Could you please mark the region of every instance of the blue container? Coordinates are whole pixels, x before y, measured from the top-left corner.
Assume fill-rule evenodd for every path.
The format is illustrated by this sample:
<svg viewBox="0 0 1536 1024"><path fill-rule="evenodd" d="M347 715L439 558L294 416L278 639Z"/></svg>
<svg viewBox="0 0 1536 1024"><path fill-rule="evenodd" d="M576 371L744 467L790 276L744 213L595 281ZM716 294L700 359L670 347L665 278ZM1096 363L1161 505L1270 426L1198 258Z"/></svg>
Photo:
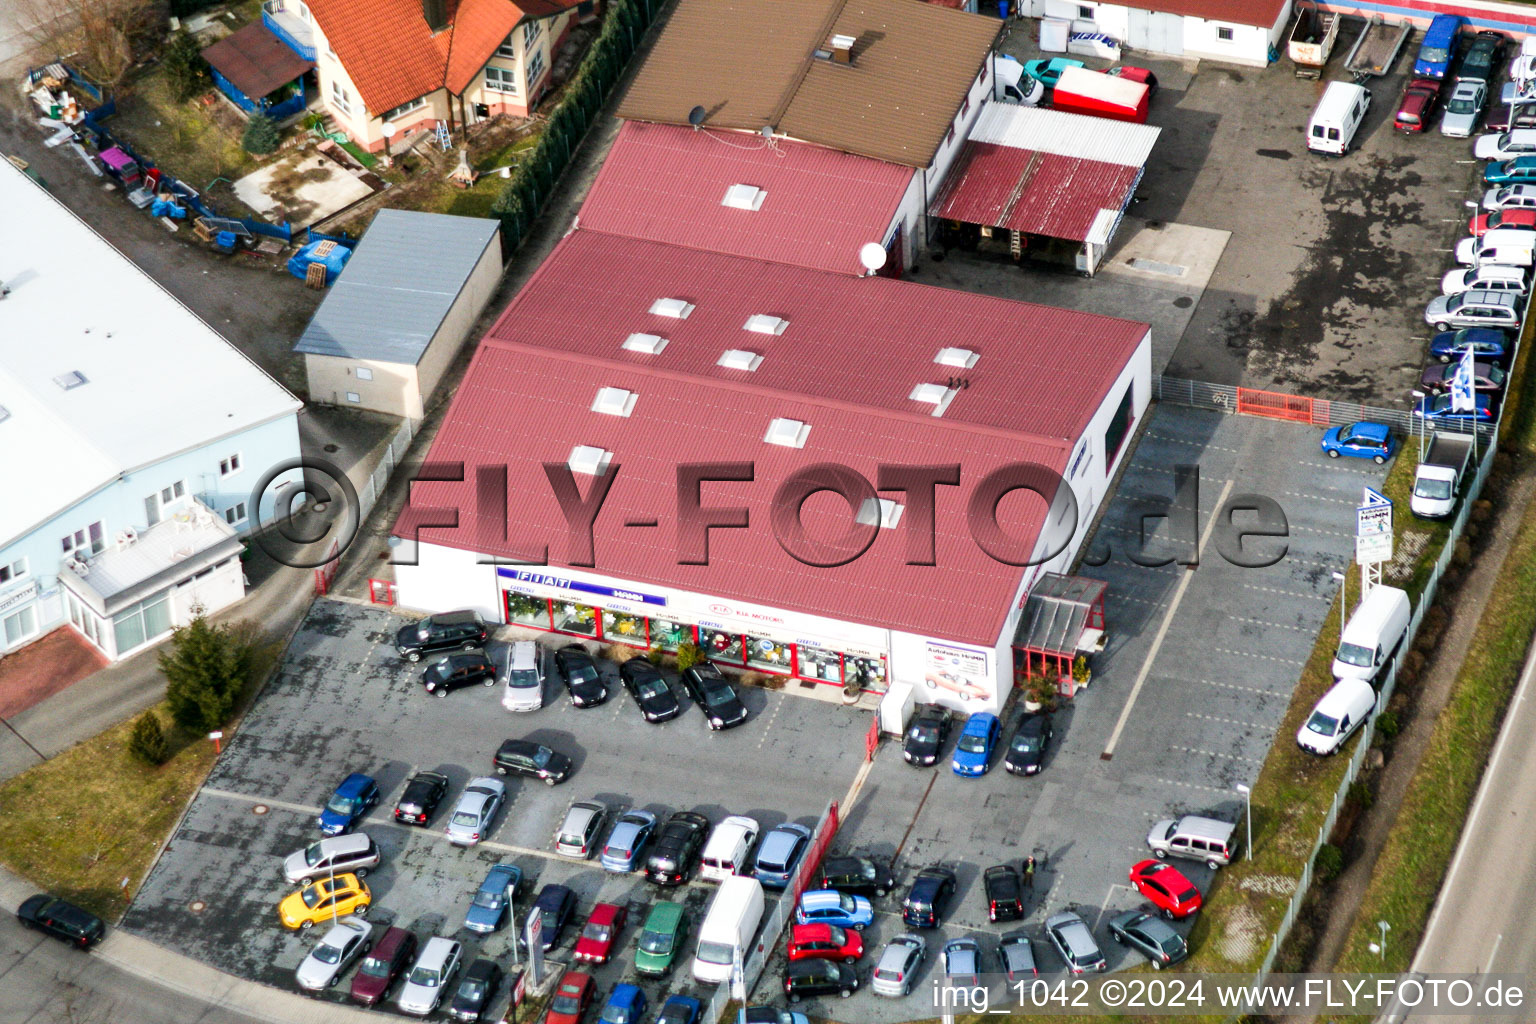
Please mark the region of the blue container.
<svg viewBox="0 0 1536 1024"><path fill-rule="evenodd" d="M998 0L998 11L1000 19L1007 20L1010 13L1010 4L1009 0Z"/></svg>

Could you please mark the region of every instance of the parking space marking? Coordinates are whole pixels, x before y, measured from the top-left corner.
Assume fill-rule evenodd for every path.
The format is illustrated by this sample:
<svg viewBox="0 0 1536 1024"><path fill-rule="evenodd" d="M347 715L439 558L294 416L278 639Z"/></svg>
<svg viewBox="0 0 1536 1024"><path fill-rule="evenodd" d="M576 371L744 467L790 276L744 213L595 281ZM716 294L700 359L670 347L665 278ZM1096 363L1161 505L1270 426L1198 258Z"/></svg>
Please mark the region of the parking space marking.
<svg viewBox="0 0 1536 1024"><path fill-rule="evenodd" d="M322 808L316 805L303 805L284 801L252 796L231 791L209 787L205 787L199 792L220 798L248 803L254 805L264 805L278 808L309 816L317 816Z"/></svg>
<svg viewBox="0 0 1536 1024"><path fill-rule="evenodd" d="M1241 720L1192 712L1186 712L1186 717L1212 722L1257 729L1268 727Z"/></svg>
<svg viewBox="0 0 1536 1024"><path fill-rule="evenodd" d="M1113 758L1116 745L1130 718L1137 698L1149 675L1179 606L1196 574L1191 572L1183 572L1169 606L1166 612L1106 745L1100 756L1102 760L1109 760ZM1212 514L1208 519L1199 541L1196 552L1197 557L1203 552L1219 517ZM1212 507L1217 508L1223 507L1233 487L1233 481L1227 479L1219 496Z"/></svg>
<svg viewBox="0 0 1536 1024"><path fill-rule="evenodd" d="M1175 745L1170 745L1170 750L1181 753L1199 756L1209 756L1255 764L1262 764L1263 760L1196 748L1191 748Z"/></svg>
<svg viewBox="0 0 1536 1024"><path fill-rule="evenodd" d="M1288 523L1286 527L1290 530L1332 537L1353 538L1354 534L1346 530L1313 528L1292 523Z"/></svg>
<svg viewBox="0 0 1536 1024"><path fill-rule="evenodd" d="M1156 433L1149 430L1144 436L1148 438L1199 447L1203 450L1222 451L1238 454L1239 450L1231 447L1213 444L1206 442Z"/></svg>
<svg viewBox="0 0 1536 1024"><path fill-rule="evenodd" d="M1339 464L1340 460L1331 460L1327 467L1327 471L1361 477L1376 479L1382 475L1380 470L1375 471L1355 468ZM1318 468L1316 461L1297 459L1297 464L1315 472ZM1326 476L1319 479L1326 480Z"/></svg>
<svg viewBox="0 0 1536 1024"><path fill-rule="evenodd" d="M1317 501L1341 504L1351 506L1359 506L1359 500L1324 496L1314 493L1308 493L1289 491L1282 491L1283 495L1297 498L1307 501Z"/></svg>
<svg viewBox="0 0 1536 1024"><path fill-rule="evenodd" d="M1200 679L1196 681L1206 685L1264 696L1273 696L1272 692L1266 689L1216 681Z"/></svg>
<svg viewBox="0 0 1536 1024"><path fill-rule="evenodd" d="M1332 593L1304 592L1293 591L1281 588L1268 587L1244 583L1243 588L1284 596L1313 599L1326 599L1332 601Z"/></svg>
<svg viewBox="0 0 1536 1024"><path fill-rule="evenodd" d="M1115 890L1122 889L1133 892L1131 885L1120 883L1113 883L1108 888L1105 899L1092 927L1094 931L1100 927L1104 915L1109 912Z"/></svg>
<svg viewBox="0 0 1536 1024"><path fill-rule="evenodd" d="M1229 789L1185 782L1163 778L1154 778L1155 781L1162 784L1197 790L1204 792L1215 793L1230 797L1232 791Z"/></svg>
<svg viewBox="0 0 1536 1024"><path fill-rule="evenodd" d="M780 711L785 705L786 701L779 701L774 703L774 707L767 720L761 723L761 734L758 745L759 750L763 747L773 723L776 719Z"/></svg>
<svg viewBox="0 0 1536 1024"><path fill-rule="evenodd" d="M1315 635L1316 630L1308 628L1262 620L1237 616L1228 616L1231 621L1243 622L1261 626L1291 630L1304 633L1308 635Z"/></svg>
<svg viewBox="0 0 1536 1024"><path fill-rule="evenodd" d="M1307 658L1284 658L1240 650L1221 648L1211 648L1210 650L1220 653L1269 661L1285 665L1305 665Z"/></svg>

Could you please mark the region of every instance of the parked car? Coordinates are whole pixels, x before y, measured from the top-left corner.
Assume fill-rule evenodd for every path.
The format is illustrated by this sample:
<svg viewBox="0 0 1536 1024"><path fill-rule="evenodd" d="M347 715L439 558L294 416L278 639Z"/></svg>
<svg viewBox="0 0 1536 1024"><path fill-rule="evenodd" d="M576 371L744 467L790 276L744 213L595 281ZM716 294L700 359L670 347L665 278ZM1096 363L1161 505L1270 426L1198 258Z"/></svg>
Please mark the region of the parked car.
<svg viewBox="0 0 1536 1024"><path fill-rule="evenodd" d="M851 967L826 960L802 960L789 963L786 969L783 984L786 995L791 1003L799 1003L803 998L837 993L842 998L850 998L859 985L856 972Z"/></svg>
<svg viewBox="0 0 1536 1024"><path fill-rule="evenodd" d="M681 713L681 705L659 669L644 657L634 657L620 665L620 676L623 684L633 697L645 720L652 723L660 723L676 717Z"/></svg>
<svg viewBox="0 0 1536 1024"><path fill-rule="evenodd" d="M1321 450L1332 459L1342 456L1370 459L1377 464L1384 464L1396 451L1397 442L1387 425L1365 421L1361 421L1329 429L1322 437Z"/></svg>
<svg viewBox="0 0 1536 1024"><path fill-rule="evenodd" d="M290 884L299 884L312 878L330 874L351 872L362 878L381 861L380 849L365 832L324 838L311 844L304 849L289 855L284 859L284 877Z"/></svg>
<svg viewBox="0 0 1536 1024"><path fill-rule="evenodd" d="M1053 735L1052 719L1049 713L1039 712L1021 716L1008 742L1004 759L1004 768L1012 774L1032 775L1041 772L1045 752Z"/></svg>
<svg viewBox="0 0 1536 1024"><path fill-rule="evenodd" d="M863 956L863 940L859 932L834 925L819 924L793 925L787 947L787 956L791 961L803 959L819 958L837 960L849 964L854 963Z"/></svg>
<svg viewBox="0 0 1536 1024"><path fill-rule="evenodd" d="M1423 78L1414 78L1409 81L1399 102L1394 120L1394 129L1406 133L1422 133L1433 118L1440 94L1441 82L1435 79Z"/></svg>
<svg viewBox="0 0 1536 1024"><path fill-rule="evenodd" d="M941 865L935 865L919 872L914 879L908 894L903 903L902 918L904 923L910 927L923 928L935 928L939 926L956 890L956 876L952 870Z"/></svg>
<svg viewBox="0 0 1536 1024"><path fill-rule="evenodd" d="M335 985L354 960L369 949L372 929L367 923L354 917L347 917L337 921L300 963L295 973L295 981L300 989L310 992L320 992Z"/></svg>
<svg viewBox="0 0 1536 1024"><path fill-rule="evenodd" d="M1486 190L1481 201L1481 208L1489 211L1513 208L1536 208L1536 184L1526 184L1524 185L1509 185Z"/></svg>
<svg viewBox="0 0 1536 1024"><path fill-rule="evenodd" d="M391 986L406 970L413 961L417 945L415 936L404 928L388 927L362 961L352 980L350 994L352 1001L366 1007L371 1007L384 1001Z"/></svg>
<svg viewBox="0 0 1536 1024"><path fill-rule="evenodd" d="M318 922L327 922L348 914L365 915L371 902L371 893L366 884L350 872L312 880L280 902L278 910L281 923L289 929L308 929Z"/></svg>
<svg viewBox="0 0 1536 1024"><path fill-rule="evenodd" d="M658 1013L654 1024L696 1024L703 1008L698 1000L690 996L672 995L667 998Z"/></svg>
<svg viewBox="0 0 1536 1024"><path fill-rule="evenodd" d="M607 870L626 874L634 870L657 824L656 814L640 809L634 809L620 815L602 848L600 863Z"/></svg>
<svg viewBox="0 0 1536 1024"><path fill-rule="evenodd" d="M1454 268L1443 276L1441 284L1443 294L1455 294L1474 289L1499 290L1509 291L1522 296L1528 289L1527 272L1525 268L1494 264L1485 264L1477 266ZM1535 209L1521 212L1536 213Z"/></svg>
<svg viewBox="0 0 1536 1024"><path fill-rule="evenodd" d="M911 991L926 955L926 940L920 936L911 934L902 934L894 937L888 942L881 955L871 976L871 989L875 994L896 998L904 997Z"/></svg>
<svg viewBox="0 0 1536 1024"><path fill-rule="evenodd" d="M1501 392L1507 380L1507 372L1492 361L1478 359L1473 362L1473 382L1475 391L1493 393ZM1421 376L1420 387L1429 394L1436 395L1448 393L1451 379L1460 364L1433 362L1426 366Z"/></svg>
<svg viewBox="0 0 1536 1024"><path fill-rule="evenodd" d="M983 886L987 907L988 920L993 922L1019 920L1024 917L1023 890L1019 872L1009 865L996 865L987 869L983 874Z"/></svg>
<svg viewBox="0 0 1536 1024"><path fill-rule="evenodd" d="M1144 84L1148 87L1148 100L1154 97L1158 88L1158 80L1155 74L1150 70L1142 67L1123 65L1117 65L1106 69L1105 74Z"/></svg>
<svg viewBox="0 0 1536 1024"><path fill-rule="evenodd" d="M465 929L484 934L497 931L504 925L522 880L522 871L517 865L503 863L492 865L471 901L465 920Z"/></svg>
<svg viewBox="0 0 1536 1024"><path fill-rule="evenodd" d="M1493 185L1516 184L1528 184L1536 182L1536 159L1527 155L1507 160L1488 163L1483 176L1486 183Z"/></svg>
<svg viewBox="0 0 1536 1024"><path fill-rule="evenodd" d="M1037 962L1032 942L1023 928L1004 933L1001 939L999 952L1006 978L1010 984L1038 976Z"/></svg>
<svg viewBox="0 0 1536 1024"><path fill-rule="evenodd" d="M1413 416L1434 422L1490 421L1494 418L1495 406L1492 397L1487 393L1474 393L1474 409L1452 409L1452 395L1445 394L1422 400L1412 410Z"/></svg>
<svg viewBox="0 0 1536 1024"><path fill-rule="evenodd" d="M565 926L574 911L576 902L575 893L567 886L552 883L543 886L534 901L534 907L539 910L541 918L541 945L546 953L555 947Z"/></svg>
<svg viewBox="0 0 1536 1024"><path fill-rule="evenodd" d="M576 960L596 965L607 962L627 918L626 907L611 903L597 903L593 907L584 926L577 939L573 955Z"/></svg>
<svg viewBox="0 0 1536 1024"><path fill-rule="evenodd" d="M1141 895L1152 903L1165 918L1182 919L1198 911L1202 904L1202 896L1197 887L1171 864L1155 859L1146 859L1132 866L1129 872L1129 880Z"/></svg>
<svg viewBox="0 0 1536 1024"><path fill-rule="evenodd" d="M596 665L588 652L579 644L572 643L556 652L555 663L558 674L569 692L572 704L579 708L588 708L600 705L608 699L607 687L602 682Z"/></svg>
<svg viewBox="0 0 1536 1024"><path fill-rule="evenodd" d="M1513 129L1500 133L1490 133L1479 137L1474 144L1474 158L1486 161L1509 161L1517 158L1536 155L1536 129Z"/></svg>
<svg viewBox="0 0 1536 1024"><path fill-rule="evenodd" d="M1494 211L1474 215L1469 221L1469 233L1475 237L1480 236L1490 230L1501 228L1536 231L1536 209L1525 208Z"/></svg>
<svg viewBox="0 0 1536 1024"><path fill-rule="evenodd" d="M380 796L378 786L371 777L360 773L352 773L341 782L326 803L316 821L323 835L336 836L351 830L379 801Z"/></svg>
<svg viewBox="0 0 1536 1024"><path fill-rule="evenodd" d="M422 947L417 959L407 974L396 999L396 1005L404 1013L416 1016L427 1016L437 1008L462 961L462 944L444 937L432 937Z"/></svg>
<svg viewBox="0 0 1536 1024"><path fill-rule="evenodd" d="M647 1001L642 991L635 984L621 983L615 986L598 1018L599 1024L638 1024L645 1012Z"/></svg>
<svg viewBox="0 0 1536 1024"><path fill-rule="evenodd" d="M1095 941L1089 928L1080 916L1070 911L1062 911L1048 918L1045 924L1046 935L1072 974L1081 974L1087 971L1101 972L1107 969L1107 962Z"/></svg>
<svg viewBox="0 0 1536 1024"><path fill-rule="evenodd" d="M934 764L941 753L947 740L951 725L951 716L945 708L937 705L924 705L914 716L907 728L903 743L903 757L907 763L920 767Z"/></svg>
<svg viewBox="0 0 1536 1024"><path fill-rule="evenodd" d="M64 900L44 894L37 894L28 898L17 907L16 916L23 927L41 932L83 950L98 942L105 934L105 923L94 915Z"/></svg>
<svg viewBox="0 0 1536 1024"><path fill-rule="evenodd" d="M1500 89L1500 94L1494 108L1485 121L1485 128L1489 131L1500 132L1519 127L1536 127L1536 107L1528 100L1520 101L1517 84L1513 82L1504 82Z"/></svg>
<svg viewBox="0 0 1536 1024"><path fill-rule="evenodd" d="M1429 349L1430 356L1444 363L1460 358L1467 349L1473 350L1475 358L1501 363L1505 362L1512 351L1507 332L1493 328L1468 328L1460 330L1439 333L1432 338Z"/></svg>
<svg viewBox="0 0 1536 1024"><path fill-rule="evenodd" d="M582 859L590 858L597 845L597 837L606 820L607 809L604 805L589 801L579 801L570 805L562 822L555 832L554 843L555 852L564 856Z"/></svg>
<svg viewBox="0 0 1536 1024"><path fill-rule="evenodd" d="M1457 73L1461 80L1493 81L1504 58L1508 37L1499 32L1484 30L1476 33L1471 44L1462 57Z"/></svg>
<svg viewBox="0 0 1536 1024"><path fill-rule="evenodd" d="M745 1007L743 1024L810 1024L805 1014L769 1006Z"/></svg>
<svg viewBox="0 0 1536 1024"><path fill-rule="evenodd" d="M1518 329L1520 322L1523 303L1519 295L1505 291L1486 289L1474 289L1452 295L1439 295L1428 302L1424 315L1425 322L1440 332L1466 327L1494 327Z"/></svg>
<svg viewBox="0 0 1536 1024"><path fill-rule="evenodd" d="M496 815L505 801L506 791L505 785L495 778L479 777L469 780L444 830L445 837L454 845L469 846L474 845L489 835Z"/></svg>
<svg viewBox="0 0 1536 1024"><path fill-rule="evenodd" d="M642 926L637 940L634 961L636 971L642 975L661 976L670 971L686 931L686 910L680 902L662 901L652 907Z"/></svg>
<svg viewBox="0 0 1536 1024"><path fill-rule="evenodd" d="M460 982L447 1010L447 1015L452 1019L470 1024L479 1021L491 1004L502 977L501 967L492 959L479 958L472 962Z"/></svg>
<svg viewBox="0 0 1536 1024"><path fill-rule="evenodd" d="M393 811L395 821L406 825L425 826L428 822L447 793L450 783L446 776L437 771L417 771L409 780Z"/></svg>
<svg viewBox="0 0 1536 1024"><path fill-rule="evenodd" d="M1154 970L1159 970L1187 958L1188 950L1185 941L1175 930L1157 917L1139 911L1129 911L1115 915L1109 922L1109 932L1121 944L1130 946L1145 954Z"/></svg>
<svg viewBox="0 0 1536 1024"><path fill-rule="evenodd" d="M646 879L663 887L681 884L691 877L701 849L710 829L709 819L693 811L675 812L658 830L646 861Z"/></svg>
<svg viewBox="0 0 1536 1024"><path fill-rule="evenodd" d="M810 843L812 832L805 826L790 821L773 828L763 838L758 849L753 874L764 887L770 889L785 889L798 868L800 860Z"/></svg>
<svg viewBox="0 0 1536 1024"><path fill-rule="evenodd" d="M1067 58L1055 58L1031 60L1024 62L1024 70L1026 75L1040 82L1048 88L1054 88L1061 74L1069 68L1081 68L1085 66L1083 61Z"/></svg>
<svg viewBox="0 0 1536 1024"><path fill-rule="evenodd" d="M999 735L999 721L996 715L989 712L976 712L969 717L956 745L952 760L953 773L963 777L976 777L986 774L990 767L990 759Z"/></svg>
<svg viewBox="0 0 1536 1024"><path fill-rule="evenodd" d="M1475 132L1486 108L1488 91L1485 83L1480 81L1462 81L1456 83L1447 99L1441 121L1440 131L1443 136L1455 138L1468 138Z"/></svg>
<svg viewBox="0 0 1536 1024"><path fill-rule="evenodd" d="M943 971L949 984L970 987L978 986L981 982L980 976L984 971L984 954L979 942L973 938L963 937L948 941L942 949Z"/></svg>
<svg viewBox="0 0 1536 1024"><path fill-rule="evenodd" d="M426 693L445 698L451 690L479 684L492 687L496 681L496 667L485 654L480 652L452 654L429 665L422 673L421 681Z"/></svg>
<svg viewBox="0 0 1536 1024"><path fill-rule="evenodd" d="M682 673L681 678L685 690L705 715L712 730L720 730L734 727L744 723L748 717L747 710L740 700L735 689L712 663L704 662L691 666Z"/></svg>
<svg viewBox="0 0 1536 1024"><path fill-rule="evenodd" d="M483 647L490 632L475 612L466 610L435 614L400 628L396 635L396 650L405 660L418 663L424 655L452 649L474 650Z"/></svg>
<svg viewBox="0 0 1536 1024"><path fill-rule="evenodd" d="M543 693L545 678L544 664L545 660L544 649L532 641L518 641L512 645L508 655L502 704L508 710L516 712L527 712L539 710L543 705Z"/></svg>
<svg viewBox="0 0 1536 1024"><path fill-rule="evenodd" d="M561 977L544 1019L544 1024L578 1024L593 999L595 992L595 984L591 975L577 971L569 970Z"/></svg>
<svg viewBox="0 0 1536 1024"><path fill-rule="evenodd" d="M873 907L867 899L833 890L811 890L802 894L797 906L794 920L798 924L832 924L859 931L873 923Z"/></svg>
<svg viewBox="0 0 1536 1024"><path fill-rule="evenodd" d="M825 857L820 866L816 884L818 888L835 890L868 897L884 897L895 888L895 879L891 872L871 858L860 856Z"/></svg>
<svg viewBox="0 0 1536 1024"><path fill-rule="evenodd" d="M528 740L508 739L501 744L493 759L495 769L499 775L515 774L538 779L552 786L564 781L570 774L572 764L569 757L546 746Z"/></svg>

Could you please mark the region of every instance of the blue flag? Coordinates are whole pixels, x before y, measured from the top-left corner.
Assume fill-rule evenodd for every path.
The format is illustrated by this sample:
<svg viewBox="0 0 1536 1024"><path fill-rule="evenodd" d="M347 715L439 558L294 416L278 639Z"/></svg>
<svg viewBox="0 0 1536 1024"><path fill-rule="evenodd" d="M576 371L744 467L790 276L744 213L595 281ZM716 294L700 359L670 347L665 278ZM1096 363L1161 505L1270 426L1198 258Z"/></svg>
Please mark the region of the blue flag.
<svg viewBox="0 0 1536 1024"><path fill-rule="evenodd" d="M1468 346L1459 362L1450 382L1451 408L1452 412L1465 411L1475 410L1474 354L1472 348Z"/></svg>

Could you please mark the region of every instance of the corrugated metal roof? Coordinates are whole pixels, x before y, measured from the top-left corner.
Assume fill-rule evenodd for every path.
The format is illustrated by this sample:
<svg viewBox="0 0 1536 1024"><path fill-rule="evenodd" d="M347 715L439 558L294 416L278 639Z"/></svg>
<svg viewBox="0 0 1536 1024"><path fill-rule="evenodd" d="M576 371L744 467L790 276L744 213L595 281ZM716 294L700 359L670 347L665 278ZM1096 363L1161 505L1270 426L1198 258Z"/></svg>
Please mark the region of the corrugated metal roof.
<svg viewBox="0 0 1536 1024"><path fill-rule="evenodd" d="M297 78L314 67L314 63L299 56L260 22L255 22L236 31L202 50L203 59L250 99L259 99Z"/></svg>
<svg viewBox="0 0 1536 1024"><path fill-rule="evenodd" d="M1162 129L1153 126L1047 109L997 102L984 107L968 137L972 141L993 143L1068 157L1139 167L1145 164Z"/></svg>
<svg viewBox="0 0 1536 1024"><path fill-rule="evenodd" d="M1002 28L999 20L912 0L681 0L620 105L620 118L685 125L694 106L705 108L708 126L755 131L769 125L795 138L913 167L929 166ZM836 34L853 36L852 64L835 64L812 56Z"/></svg>
<svg viewBox="0 0 1536 1024"><path fill-rule="evenodd" d="M416 365L488 246L496 244L498 225L494 220L382 208L377 214L294 348L295 352L384 361Z"/></svg>
<svg viewBox="0 0 1536 1024"><path fill-rule="evenodd" d="M772 142L740 133L631 121L622 126L579 213L582 228L776 262L855 275L864 273L858 254L862 244L881 241L915 172L911 168L782 138ZM726 193L733 185L750 185L765 193L755 211L722 205Z"/></svg>

